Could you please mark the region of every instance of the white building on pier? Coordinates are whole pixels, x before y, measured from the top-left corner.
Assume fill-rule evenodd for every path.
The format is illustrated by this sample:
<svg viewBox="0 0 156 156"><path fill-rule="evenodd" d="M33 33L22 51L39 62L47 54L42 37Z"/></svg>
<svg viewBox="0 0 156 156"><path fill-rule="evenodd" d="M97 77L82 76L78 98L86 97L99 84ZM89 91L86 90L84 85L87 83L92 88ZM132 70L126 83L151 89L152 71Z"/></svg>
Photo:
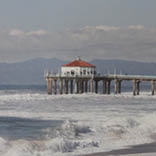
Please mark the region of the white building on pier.
<svg viewBox="0 0 156 156"><path fill-rule="evenodd" d="M80 56L79 58L69 63L62 65L61 70L61 76L66 76L77 77L75 76L81 77L81 76L85 77L90 76L88 77L93 76L96 74L96 66L93 65L87 62L80 59Z"/></svg>

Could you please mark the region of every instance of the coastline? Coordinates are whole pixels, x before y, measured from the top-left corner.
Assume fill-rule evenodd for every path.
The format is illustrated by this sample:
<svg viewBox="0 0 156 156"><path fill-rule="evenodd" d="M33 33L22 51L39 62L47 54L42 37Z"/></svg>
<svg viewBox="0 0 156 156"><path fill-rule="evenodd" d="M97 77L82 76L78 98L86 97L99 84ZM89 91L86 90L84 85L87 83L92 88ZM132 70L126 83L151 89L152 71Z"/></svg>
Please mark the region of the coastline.
<svg viewBox="0 0 156 156"><path fill-rule="evenodd" d="M103 152L90 154L82 155L80 156L118 156L122 155L131 156L156 156L156 142L152 142L154 143L144 144L139 145L131 146L128 148L116 150L113 150L109 152Z"/></svg>

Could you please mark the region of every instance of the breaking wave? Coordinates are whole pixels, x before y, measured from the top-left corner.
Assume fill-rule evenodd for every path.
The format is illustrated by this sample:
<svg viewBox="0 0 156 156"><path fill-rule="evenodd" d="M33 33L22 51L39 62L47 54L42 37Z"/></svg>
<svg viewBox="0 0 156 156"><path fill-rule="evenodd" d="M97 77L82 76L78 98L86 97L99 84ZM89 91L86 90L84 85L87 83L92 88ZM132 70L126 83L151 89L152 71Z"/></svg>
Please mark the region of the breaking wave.
<svg viewBox="0 0 156 156"><path fill-rule="evenodd" d="M11 140L0 138L0 147L1 145L0 155L9 156L9 155L16 156L30 156L28 155L35 156L39 156L62 155L66 155L73 154L74 150L86 148L98 147L98 143L93 141L87 140L83 140L82 142L81 138L83 134L91 133L91 131L89 127L81 124L80 123L76 124L76 122L72 121L65 121L65 122L62 126L55 129L49 128L45 130L46 132L45 138L42 140L29 140L25 139Z"/></svg>

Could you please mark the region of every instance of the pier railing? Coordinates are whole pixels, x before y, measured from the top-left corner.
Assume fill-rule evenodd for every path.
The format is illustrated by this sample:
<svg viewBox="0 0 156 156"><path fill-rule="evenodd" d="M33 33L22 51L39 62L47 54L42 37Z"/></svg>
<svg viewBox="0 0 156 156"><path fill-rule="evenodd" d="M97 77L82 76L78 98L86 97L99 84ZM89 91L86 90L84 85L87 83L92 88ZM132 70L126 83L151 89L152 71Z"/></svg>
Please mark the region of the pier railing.
<svg viewBox="0 0 156 156"><path fill-rule="evenodd" d="M144 81L156 80L156 76L152 76L140 75L105 75L105 77L115 79L115 78L125 80L133 80L134 79Z"/></svg>

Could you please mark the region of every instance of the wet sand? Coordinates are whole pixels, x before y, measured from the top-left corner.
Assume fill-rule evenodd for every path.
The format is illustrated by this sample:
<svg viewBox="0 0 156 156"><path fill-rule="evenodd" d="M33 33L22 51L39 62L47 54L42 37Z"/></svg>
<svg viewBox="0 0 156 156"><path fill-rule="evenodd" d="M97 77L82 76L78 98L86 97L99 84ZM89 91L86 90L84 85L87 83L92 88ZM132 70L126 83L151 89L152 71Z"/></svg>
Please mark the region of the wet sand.
<svg viewBox="0 0 156 156"><path fill-rule="evenodd" d="M128 155L138 155L138 156L142 154L144 154L144 156L148 156L148 155L152 156L156 156L156 142L148 144L146 144L139 145L128 147L130 148L115 150L109 152L105 152L92 154L82 155L85 156L113 156Z"/></svg>

